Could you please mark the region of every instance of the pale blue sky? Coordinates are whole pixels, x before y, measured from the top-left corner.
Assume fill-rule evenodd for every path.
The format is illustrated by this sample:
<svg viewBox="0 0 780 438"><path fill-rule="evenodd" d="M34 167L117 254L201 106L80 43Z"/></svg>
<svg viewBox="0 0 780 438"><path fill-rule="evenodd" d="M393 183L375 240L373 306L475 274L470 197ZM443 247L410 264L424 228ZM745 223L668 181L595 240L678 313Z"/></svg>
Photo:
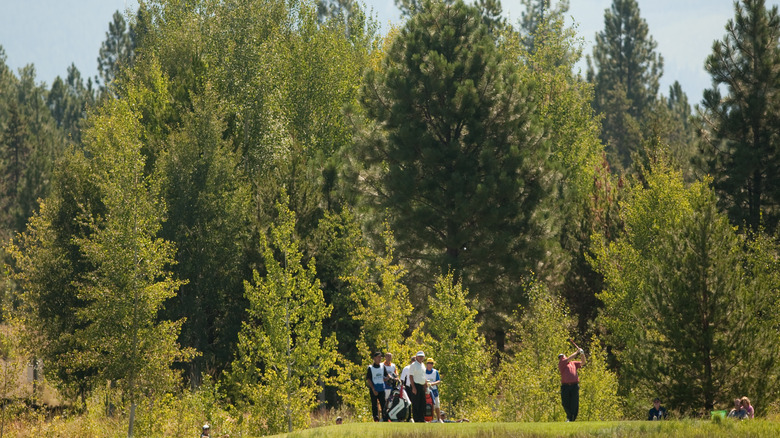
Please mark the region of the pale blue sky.
<svg viewBox="0 0 780 438"><path fill-rule="evenodd" d="M31 62L36 68L38 80L50 84L57 75L64 76L69 65L73 62L84 76L95 77L97 70L97 55L114 11L137 7L137 0L0 0L0 43L5 49L8 65L15 70ZM638 0L642 17L648 22L650 33L658 43L658 51L665 59L661 93L668 94L668 87L675 80L679 80L692 103L700 102L702 90L710 85L710 79L703 68L706 57L710 52L713 40L723 38L725 23L734 15L733 0ZM590 53L595 34L603 28L604 10L610 7L612 0L570 0L570 22L577 22L579 34L586 44L585 53ZM366 0L366 4L372 8L381 23L398 22L400 18L392 0ZM513 23L522 15L520 0L511 1L503 0L503 8ZM768 0L767 5L777 5L780 0Z"/></svg>

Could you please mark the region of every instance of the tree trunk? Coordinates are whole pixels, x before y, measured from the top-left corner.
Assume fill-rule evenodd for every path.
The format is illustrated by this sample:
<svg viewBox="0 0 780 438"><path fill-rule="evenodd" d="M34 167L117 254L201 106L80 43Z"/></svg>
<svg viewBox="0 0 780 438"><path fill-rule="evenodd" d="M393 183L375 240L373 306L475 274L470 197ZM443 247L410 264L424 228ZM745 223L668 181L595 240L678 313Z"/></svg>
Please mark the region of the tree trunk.
<svg viewBox="0 0 780 438"><path fill-rule="evenodd" d="M131 402L128 431L128 438L132 438L133 434L134 420L135 418L136 404L135 402Z"/></svg>

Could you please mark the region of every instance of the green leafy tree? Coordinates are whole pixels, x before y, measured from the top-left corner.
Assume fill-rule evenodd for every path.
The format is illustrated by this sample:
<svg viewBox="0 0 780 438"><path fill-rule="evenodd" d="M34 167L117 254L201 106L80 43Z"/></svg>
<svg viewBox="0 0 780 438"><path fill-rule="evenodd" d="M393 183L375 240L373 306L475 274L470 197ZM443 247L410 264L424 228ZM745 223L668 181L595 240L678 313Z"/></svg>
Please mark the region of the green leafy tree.
<svg viewBox="0 0 780 438"><path fill-rule="evenodd" d="M656 394L684 413L707 412L720 404L727 404L734 393L768 394L766 390L743 380L744 370L764 369L762 386L777 379L776 358L753 354L771 347L766 343L776 327L776 278L770 273L774 263L754 263L759 259L768 260L774 249L769 254L753 253L717 208L714 194L704 181L685 187L680 174L661 162L646 176L647 186L633 186L621 212L626 224L625 233L612 243L607 244L596 236L596 267L605 277L605 289L599 296L605 306L599 320L609 334L608 343L620 364L622 390L645 396Z"/></svg>
<svg viewBox="0 0 780 438"><path fill-rule="evenodd" d="M587 79L594 84L594 107L598 113L605 115L602 134L602 140L606 145L611 165L627 171L632 164L632 154L640 150L643 122L646 112L652 110L657 98L659 79L663 73L663 59L655 51L657 44L650 35L646 21L641 18L637 0L614 0L610 9L606 10L604 16L605 29L597 34L592 59L588 57Z"/></svg>
<svg viewBox="0 0 780 438"><path fill-rule="evenodd" d="M403 334L407 330L412 309L407 288L402 281L407 272L395 263L393 234L387 227L383 234L385 249L385 256L369 254L355 273L347 278L352 292L352 299L356 304L352 317L359 322L362 328L358 344L360 357L367 359L372 351L383 350L398 351L403 341Z"/></svg>
<svg viewBox="0 0 780 438"><path fill-rule="evenodd" d="M181 113L181 128L170 133L164 153L160 154L157 166L166 176L162 190L168 206L168 218L161 231L161 236L177 244L176 265L174 269L178 277L187 279L188 283L180 287L176 297L166 302L164 314L171 319L185 319L180 338L182 345L196 349L203 354L188 363L188 376L193 386L198 386L204 373L218 374L231 362L247 303L244 295L243 280L249 277L250 240L254 234L250 219L251 203L251 187L240 167L240 158L221 136L225 127L218 98L212 87L207 87L203 95L193 94L193 110ZM167 96L167 89L159 91Z"/></svg>
<svg viewBox="0 0 780 438"><path fill-rule="evenodd" d="M339 341L339 353L352 361L362 362L361 352L357 351L356 344L361 331L361 322L352 315L359 315L358 305L353 296L353 288L350 279L363 275L366 263L373 253L368 246L359 223L352 212L345 208L340 213L327 212L319 222L314 239L314 247L313 252L317 254L317 270L326 303L333 307L331 314L323 323L323 329L326 334L335 333Z"/></svg>
<svg viewBox="0 0 780 438"><path fill-rule="evenodd" d="M699 155L693 118L687 95L683 92L680 83L676 81L669 89L668 97L662 95L656 103L654 110L649 112L645 118L643 150L646 151L642 157L643 161L640 165L648 169L650 161L660 154L668 157L674 167L680 169L687 181L693 181L700 176L695 167Z"/></svg>
<svg viewBox="0 0 780 438"><path fill-rule="evenodd" d="M314 260L310 260L306 268L302 263L303 258L295 232L295 215L284 202L277 205L279 217L269 231L270 239L260 238L267 275L263 277L255 270L253 284L245 282L245 293L249 301L248 316L239 335L238 352L233 364L232 377L239 387L239 391L253 407L267 433L289 432L308 425L308 412L316 403L316 396L320 389L321 381L334 366L336 358L336 338L332 335L323 339L322 332L323 321L333 309L325 303L316 275Z"/></svg>
<svg viewBox="0 0 780 438"><path fill-rule="evenodd" d="M619 181L609 175L609 167L604 165L603 150L599 137L600 125L592 107L593 87L579 78L574 72L574 66L582 53L574 28L566 27L562 17L551 15L538 25L535 37L535 46L533 52L518 42L519 38L506 38L507 44L501 46L509 59L517 59L522 82L526 83L537 105L534 112L538 114L551 148L551 154L544 164L546 176L556 194L545 199L536 214L538 223L545 233L536 237L537 244L543 245L545 254L533 268L538 280L559 291L574 313L579 316L579 325L583 332L597 309L596 293L600 290L600 275L596 274L585 258L590 241L590 234L596 229L615 226L608 213L614 208Z"/></svg>
<svg viewBox="0 0 780 438"><path fill-rule="evenodd" d="M407 271L395 260L393 234L386 225L382 237L384 245L383 254L375 252L366 247L359 248L359 257L352 271L342 277L350 294L351 306L351 316L359 328L359 332L356 342L356 357L341 370L341 380L349 380L339 387L339 392L347 405L359 412L365 411L365 418L369 418L367 408L369 404L368 393L365 389L365 371L370 362L370 356L373 351L390 352L394 354L396 364L402 368L413 353L429 345L424 334L422 325L410 336L410 320L413 309L409 296L409 292L403 281Z"/></svg>
<svg viewBox="0 0 780 438"><path fill-rule="evenodd" d="M435 366L440 371L443 381L439 388L443 408L454 417L476 418L490 393L491 379L491 355L484 337L479 331L476 306L467 298L467 293L450 273L445 276L438 276L435 287L436 293L429 298L430 315L427 326L428 331L432 338L431 348L435 355Z"/></svg>
<svg viewBox="0 0 780 438"><path fill-rule="evenodd" d="M732 221L738 224L744 223L755 232L763 225L771 232L776 229L779 217L780 193L778 189L778 150L780 146L776 130L780 119L780 43L780 19L777 6L768 9L763 0L747 0L735 3L735 17L727 22L725 38L714 42L712 54L708 58L705 67L712 77L712 89L705 90L700 116L700 131L704 146L705 170L713 176L715 188L720 198L720 205L727 210Z"/></svg>
<svg viewBox="0 0 780 438"><path fill-rule="evenodd" d="M19 328L19 341L32 355L46 363L45 372L47 380L55 384L64 399L70 401L76 396L86 397L97 373L96 368L88 364L80 367L68 357L81 348L72 334L82 325L76 315L85 304L74 281L94 269L74 240L91 235L91 229L81 220L85 215L102 216L105 211L95 180L91 177L88 160L82 151L70 150L63 158L54 174L52 192L40 205L39 209L30 219L24 232L20 234L7 246L15 289L15 303L14 322Z"/></svg>
<svg viewBox="0 0 780 438"><path fill-rule="evenodd" d="M560 376L557 366L557 353L569 354L572 348L568 341L576 323L563 301L539 281L527 284L528 306L521 309L522 314L510 333L509 351L502 359L496 380L498 391L500 397L499 414L503 421L561 421L565 417L560 398ZM590 420L612 420L621 418L620 400L617 396L617 376L606 366L606 353L602 350L598 339L592 339L590 347L590 353L587 359L587 366L580 370L580 418Z"/></svg>
<svg viewBox="0 0 780 438"><path fill-rule="evenodd" d="M164 219L166 206L161 197L159 175L144 173L145 163L140 140L142 133L139 116L132 109L143 95L131 93L129 99L113 101L104 107L101 113L92 119L85 135L86 152L90 155L90 172L100 191L105 214L100 216L86 215L83 219L92 232L89 236L76 239L76 243L94 269L77 280L79 296L85 306L76 312L80 325L73 335L82 348L74 352L71 359L77 364L95 367L102 378L118 381L130 404L128 436L132 436L137 404L142 397L171 387L178 379L171 367L174 361L187 360L194 352L181 349L176 341L183 321L158 320L158 315L164 301L174 296L181 282L172 277L169 267L174 261L175 248L171 243L157 237Z"/></svg>
<svg viewBox="0 0 780 438"><path fill-rule="evenodd" d="M521 18L519 22L519 30L521 37L521 43L529 53L533 53L536 49L535 42L536 36L545 21L550 22L561 22L569 8L569 0L558 0L554 7L551 0L520 0L525 9L521 14Z"/></svg>
<svg viewBox="0 0 780 438"><path fill-rule="evenodd" d="M399 252L409 261L411 282L419 285L416 299L421 301L423 291L432 288L430 273L452 271L469 291L479 297L485 315L491 317L487 330L501 330L500 316L519 298L511 287L530 266L523 261L535 260L536 230L534 220L537 206L548 190L539 168L549 152L531 110L528 92L510 64L504 61L475 7L457 2L453 4L431 3L409 21L388 50L381 68L367 72L361 100L369 118L378 125L378 137L364 148L368 169L363 176L366 198L380 214L388 213L390 226L396 233Z"/></svg>

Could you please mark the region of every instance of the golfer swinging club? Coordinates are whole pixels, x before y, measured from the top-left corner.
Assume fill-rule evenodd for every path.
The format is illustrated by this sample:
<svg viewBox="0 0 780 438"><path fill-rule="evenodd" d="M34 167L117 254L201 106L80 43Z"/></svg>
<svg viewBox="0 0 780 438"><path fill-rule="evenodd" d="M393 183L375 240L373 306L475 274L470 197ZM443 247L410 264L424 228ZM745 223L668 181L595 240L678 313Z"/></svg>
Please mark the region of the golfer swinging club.
<svg viewBox="0 0 780 438"><path fill-rule="evenodd" d="M578 414L579 404L579 378L576 370L586 365L586 358L583 350L576 345L572 340L569 341L577 348L576 352L567 357L563 354L558 355L559 362L558 367L561 377L561 401L566 414L567 422L571 422L575 421ZM582 355L582 361L571 361L577 355Z"/></svg>

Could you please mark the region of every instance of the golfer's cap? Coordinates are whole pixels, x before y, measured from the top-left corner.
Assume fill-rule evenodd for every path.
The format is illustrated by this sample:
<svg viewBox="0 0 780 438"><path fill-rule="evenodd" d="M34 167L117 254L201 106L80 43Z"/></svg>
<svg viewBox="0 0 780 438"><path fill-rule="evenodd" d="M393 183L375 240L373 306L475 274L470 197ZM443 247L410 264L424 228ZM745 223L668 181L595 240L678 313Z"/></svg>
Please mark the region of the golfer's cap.
<svg viewBox="0 0 780 438"><path fill-rule="evenodd" d="M559 353L557 357L560 359L560 358L564 357L564 354L563 353Z"/></svg>
<svg viewBox="0 0 780 438"><path fill-rule="evenodd" d="M418 351L416 355L418 357L425 357L425 353L422 351Z"/></svg>
<svg viewBox="0 0 780 438"><path fill-rule="evenodd" d="M202 427L204 430L209 429L210 429L210 426L208 424L204 424Z"/></svg>
<svg viewBox="0 0 780 438"><path fill-rule="evenodd" d="M430 363L431 364L435 363L434 359L430 357L429 357L426 362L426 363Z"/></svg>

